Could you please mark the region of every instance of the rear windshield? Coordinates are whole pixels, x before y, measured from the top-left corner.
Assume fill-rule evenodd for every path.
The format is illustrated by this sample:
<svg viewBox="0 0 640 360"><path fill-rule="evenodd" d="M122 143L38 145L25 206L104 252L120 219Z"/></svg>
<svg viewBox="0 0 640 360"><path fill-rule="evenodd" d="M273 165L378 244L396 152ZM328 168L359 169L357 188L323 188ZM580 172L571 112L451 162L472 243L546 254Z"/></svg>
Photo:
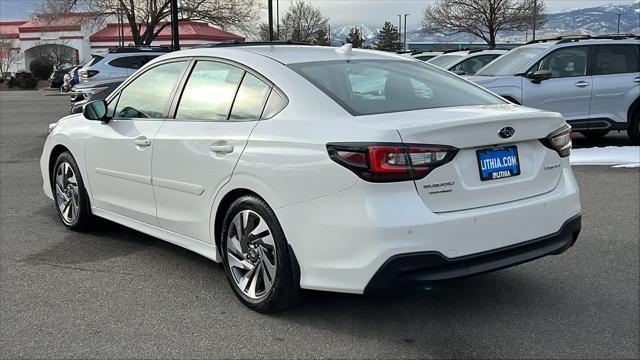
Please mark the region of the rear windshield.
<svg viewBox="0 0 640 360"><path fill-rule="evenodd" d="M523 47L514 49L480 70L476 75L481 76L507 76L514 75L520 71L526 65L534 59L538 54L545 49L541 47Z"/></svg>
<svg viewBox="0 0 640 360"><path fill-rule="evenodd" d="M503 100L445 71L419 62L398 60L341 60L333 61L291 64L289 66L316 86L353 115L366 115L434 108L477 105L504 104Z"/></svg>
<svg viewBox="0 0 640 360"><path fill-rule="evenodd" d="M452 55L441 55L434 58L428 61L431 64L445 69L463 57L465 56L463 55L456 55L450 54Z"/></svg>
<svg viewBox="0 0 640 360"><path fill-rule="evenodd" d="M103 59L105 57L98 55L92 55L92 59L90 60L81 67L84 69L88 68L94 65Z"/></svg>

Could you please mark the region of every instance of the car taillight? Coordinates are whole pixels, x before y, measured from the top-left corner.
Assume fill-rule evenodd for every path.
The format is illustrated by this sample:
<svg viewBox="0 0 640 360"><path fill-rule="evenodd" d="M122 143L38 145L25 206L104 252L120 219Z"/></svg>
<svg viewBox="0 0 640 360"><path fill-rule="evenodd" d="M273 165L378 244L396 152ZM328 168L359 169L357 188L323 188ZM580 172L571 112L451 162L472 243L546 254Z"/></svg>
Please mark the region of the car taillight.
<svg viewBox="0 0 640 360"><path fill-rule="evenodd" d="M424 178L434 169L452 160L459 149L453 147L436 145L374 144L352 143L328 143L327 148L331 159L350 170L363 179L372 182L389 182L413 180Z"/></svg>
<svg viewBox="0 0 640 360"><path fill-rule="evenodd" d="M565 157L569 156L572 146L571 131L571 127L568 125L566 125L561 128L553 132L543 139L539 139L545 146L551 149L556 151L560 157Z"/></svg>
<svg viewBox="0 0 640 360"><path fill-rule="evenodd" d="M90 78L98 74L100 72L97 70L86 70L81 73L81 76Z"/></svg>

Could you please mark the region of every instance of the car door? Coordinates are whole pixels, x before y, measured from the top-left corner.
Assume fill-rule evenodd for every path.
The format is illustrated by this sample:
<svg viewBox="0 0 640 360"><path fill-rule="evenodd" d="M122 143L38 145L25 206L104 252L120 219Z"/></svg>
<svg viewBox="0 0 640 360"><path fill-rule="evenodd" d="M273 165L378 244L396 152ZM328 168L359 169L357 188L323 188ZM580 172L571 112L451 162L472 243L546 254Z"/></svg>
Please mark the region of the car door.
<svg viewBox="0 0 640 360"><path fill-rule="evenodd" d="M627 121L627 114L629 107L640 94L640 46L632 44L603 44L593 46L593 94L589 126L593 129L604 129L612 127L611 121L617 122L623 129Z"/></svg>
<svg viewBox="0 0 640 360"><path fill-rule="evenodd" d="M573 125L584 127L588 126L588 122L592 91L592 79L588 72L588 46L565 47L552 51L531 68L526 74L530 75L537 70L547 70L551 72L551 78L537 83L526 76L522 78L522 105L561 113L566 121L574 121Z"/></svg>
<svg viewBox="0 0 640 360"><path fill-rule="evenodd" d="M157 215L162 228L204 242L211 242L209 222L214 198L219 189L228 181L254 127L259 119L272 85L260 76L232 63L202 59L196 61L176 106L175 118L166 121L156 136L153 160L153 184L157 205Z"/></svg>
<svg viewBox="0 0 640 360"><path fill-rule="evenodd" d="M150 224L157 225L156 208L151 179L151 165L154 137L166 118L178 83L188 66L187 60L162 63L148 69L130 82L109 101L109 112L113 116L110 121L102 123L94 121L89 122L91 136L86 139L86 154L89 182L93 197L92 206Z"/></svg>

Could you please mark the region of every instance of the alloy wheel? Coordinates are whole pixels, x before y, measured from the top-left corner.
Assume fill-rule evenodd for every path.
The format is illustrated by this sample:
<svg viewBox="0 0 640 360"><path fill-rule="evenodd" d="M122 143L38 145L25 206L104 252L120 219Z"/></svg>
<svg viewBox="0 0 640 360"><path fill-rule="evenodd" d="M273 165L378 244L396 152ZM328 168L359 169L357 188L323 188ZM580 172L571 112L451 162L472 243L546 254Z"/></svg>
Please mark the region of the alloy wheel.
<svg viewBox="0 0 640 360"><path fill-rule="evenodd" d="M55 174L55 189L56 201L60 215L65 224L70 225L74 223L79 216L80 204L79 188L76 175L71 165L68 162L64 161L57 166Z"/></svg>
<svg viewBox="0 0 640 360"><path fill-rule="evenodd" d="M234 281L239 290L250 299L258 300L267 296L272 288L277 269L277 251L271 230L265 220L256 212L249 210L242 210L234 216L227 233L226 245L227 265Z"/></svg>

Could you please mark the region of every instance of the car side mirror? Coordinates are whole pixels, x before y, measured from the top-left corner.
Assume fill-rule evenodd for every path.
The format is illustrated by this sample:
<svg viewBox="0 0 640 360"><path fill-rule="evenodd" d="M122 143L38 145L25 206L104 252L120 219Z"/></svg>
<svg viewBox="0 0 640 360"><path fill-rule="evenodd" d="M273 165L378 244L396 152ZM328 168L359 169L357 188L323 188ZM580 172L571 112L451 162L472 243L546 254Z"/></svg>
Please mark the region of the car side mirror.
<svg viewBox="0 0 640 360"><path fill-rule="evenodd" d="M531 76L532 82L536 84L538 84L545 80L552 78L552 74L550 70L539 70L534 72Z"/></svg>
<svg viewBox="0 0 640 360"><path fill-rule="evenodd" d="M456 70L452 72L455 74L458 75L462 76L460 75L465 75L465 71L463 70Z"/></svg>
<svg viewBox="0 0 640 360"><path fill-rule="evenodd" d="M86 119L90 120L101 121L108 121L107 113L108 109L107 104L105 100L96 100L88 103L84 105L83 110L83 115Z"/></svg>

